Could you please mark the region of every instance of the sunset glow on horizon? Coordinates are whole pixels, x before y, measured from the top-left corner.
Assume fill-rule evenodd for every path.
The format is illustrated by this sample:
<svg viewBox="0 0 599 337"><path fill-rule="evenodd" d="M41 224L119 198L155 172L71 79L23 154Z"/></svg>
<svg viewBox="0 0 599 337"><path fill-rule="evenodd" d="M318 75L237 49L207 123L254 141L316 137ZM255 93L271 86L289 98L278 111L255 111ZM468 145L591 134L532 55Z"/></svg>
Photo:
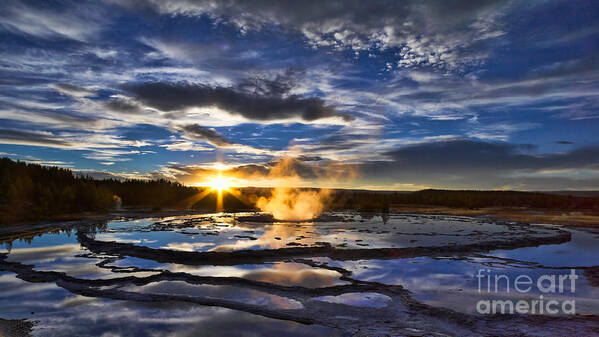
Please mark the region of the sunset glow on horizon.
<svg viewBox="0 0 599 337"><path fill-rule="evenodd" d="M0 157L70 169L77 173L101 179L165 179L191 186L311 187L405 191L429 189L599 190L598 131L599 46L597 33L599 4L588 0L571 4L561 1L534 2L402 1L348 2L341 6L333 0L298 6L289 2L233 1L217 2L166 0L80 2L52 1L43 4L17 0L2 4L0 34L2 93L0 115ZM282 162L296 172L293 181L270 171Z"/></svg>

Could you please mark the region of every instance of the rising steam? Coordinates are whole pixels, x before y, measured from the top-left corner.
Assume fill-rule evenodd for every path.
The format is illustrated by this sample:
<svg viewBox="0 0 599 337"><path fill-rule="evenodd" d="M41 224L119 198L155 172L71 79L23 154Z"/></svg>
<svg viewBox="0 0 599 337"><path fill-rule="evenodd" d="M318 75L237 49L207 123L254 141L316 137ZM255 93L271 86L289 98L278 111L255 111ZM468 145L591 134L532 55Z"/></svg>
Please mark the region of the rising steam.
<svg viewBox="0 0 599 337"><path fill-rule="evenodd" d="M290 158L284 158L273 167L270 171L269 177L273 183L278 185L271 193L269 197L261 197L256 201L256 206L262 210L271 213L275 219L296 221L303 220L309 220L317 217L324 209L324 203L330 193L326 190L318 190L320 191L290 187L301 182L301 179L297 172L294 159Z"/></svg>
<svg viewBox="0 0 599 337"><path fill-rule="evenodd" d="M259 198L256 205L262 210L271 213L275 219L296 221L303 220L309 220L317 217L324 210L324 199L328 196L328 192L324 190L317 191L309 190L301 190L297 188L283 187L276 187L269 198L263 197Z"/></svg>

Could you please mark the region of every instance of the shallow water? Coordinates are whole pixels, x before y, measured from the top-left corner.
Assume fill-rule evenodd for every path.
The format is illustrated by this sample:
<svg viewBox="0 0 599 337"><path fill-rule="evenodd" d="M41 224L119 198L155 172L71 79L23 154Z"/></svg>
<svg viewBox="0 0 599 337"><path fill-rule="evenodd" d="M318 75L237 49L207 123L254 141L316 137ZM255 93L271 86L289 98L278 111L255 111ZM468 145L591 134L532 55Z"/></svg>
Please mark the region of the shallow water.
<svg viewBox="0 0 599 337"><path fill-rule="evenodd" d="M10 319L30 318L36 321L32 335L41 336L197 336L210 332L210 336L254 336L258 335L297 336L342 336L336 329L315 325L305 325L288 321L272 319L235 310L213 307L190 305L183 303L139 303L131 301L120 301L75 295L51 283L37 284L25 282L16 278L13 273L0 273L0 310L3 318Z"/></svg>
<svg viewBox="0 0 599 337"><path fill-rule="evenodd" d="M550 245L545 245L538 247L531 247L508 250L495 250L489 254L494 256L533 262L543 266L552 267L565 267L574 266L589 267L599 265L599 232L592 230L568 229L572 235L572 240L564 244Z"/></svg>
<svg viewBox="0 0 599 337"><path fill-rule="evenodd" d="M260 214L238 213L139 219L120 219L97 225L80 225L69 229L5 243L5 248L0 250L0 277L0 317L6 319L31 319L36 321L33 334L39 336L102 335L193 335L193 331L209 331L214 335L238 335L243 331L252 331L259 335L350 335L362 330L372 334L409 335L418 332L466 335L486 329L492 331L504 321L482 320L476 328L461 324L471 317L481 317L477 309L477 301L489 299L532 300L542 295L545 301L575 300L577 314L599 315L599 288L587 279L584 268L597 266L598 234L582 230L570 230L571 240L564 236L566 230L553 226L534 226L464 217L424 215L377 215L346 213L332 213L316 222L273 222ZM575 292L567 281L562 292L546 293L536 289L524 293L508 291L504 283L492 291L478 276L504 275L509 281L524 274L536 280L543 275L568 275L571 266L576 277ZM598 328L599 320L588 315L589 327L566 317L554 323L578 331ZM531 321L510 321L506 323L524 334ZM429 314L427 307L438 308L452 315Z"/></svg>
<svg viewBox="0 0 599 337"><path fill-rule="evenodd" d="M329 296L317 297L313 300L323 301L333 303L339 303L353 306L364 307L371 307L376 308L385 307L393 300L389 297L381 294L369 292L365 292L361 293L347 293L342 295L334 296Z"/></svg>
<svg viewBox="0 0 599 337"><path fill-rule="evenodd" d="M314 268L306 264L293 262L279 262L250 265L220 266L188 266L183 264L169 263L161 263L151 260L143 259L132 257L127 257L109 265L118 266L124 268L134 267L148 269L167 270L173 272L182 272L192 275L218 277L236 277L286 286L300 286L310 288L317 288L338 285L349 284L350 282L340 280L341 274L337 271L319 268Z"/></svg>
<svg viewBox="0 0 599 337"><path fill-rule="evenodd" d="M522 267L515 265L492 264L488 262L496 262L492 258L460 260L420 257L409 259L379 260L365 260L346 262L328 262L352 271L354 279L387 284L401 285L413 293L414 298L432 306L449 308L461 312L472 314L476 314L476 304L479 300L492 299L508 299L516 301L520 299L536 299L541 295L548 301L553 299L562 301L568 299L576 299L576 312L580 314L599 314L599 288L590 285L580 269L575 271L578 278L575 283L575 292L571 291L570 282L564 282L563 293L557 292L545 293L533 286L530 292L520 293L514 289L514 284L510 283L509 293L505 281L501 278L496 291L494 280L494 275L506 275L510 280L514 280L520 275L527 275L535 281L542 275L558 275L568 275L570 270ZM486 275L491 275L491 285L489 289L486 277L480 283L480 289L477 274L482 269Z"/></svg>
<svg viewBox="0 0 599 337"><path fill-rule="evenodd" d="M515 235L529 235L539 237L552 234L550 230L539 228L534 232L529 232L528 228L475 220L466 217L423 215L394 215L384 218L380 216L367 217L354 214L334 214L344 221L308 222L270 222L240 221L236 219L253 215L241 213L234 216L222 217L217 214L192 217L161 219L149 219L114 221L110 222L105 230L96 233L95 239L104 242L115 241L156 248L186 251L226 251L272 249L317 246L327 243L338 248L393 248L463 244L486 240L508 238Z"/></svg>

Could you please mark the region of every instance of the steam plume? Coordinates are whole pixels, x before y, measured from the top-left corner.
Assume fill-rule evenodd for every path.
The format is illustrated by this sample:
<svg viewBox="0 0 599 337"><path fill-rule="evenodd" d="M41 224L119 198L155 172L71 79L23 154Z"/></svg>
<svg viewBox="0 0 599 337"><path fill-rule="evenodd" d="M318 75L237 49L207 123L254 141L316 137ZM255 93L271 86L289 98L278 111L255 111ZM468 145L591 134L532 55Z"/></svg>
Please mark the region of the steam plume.
<svg viewBox="0 0 599 337"><path fill-rule="evenodd" d="M259 198L256 203L257 207L266 212L270 212L274 218L282 220L309 220L318 216L324 210L324 202L330 193L326 190L308 190L291 187L301 181L301 179L295 170L294 159L290 158L284 158L270 170L269 178L278 185L272 192L268 198L264 197Z"/></svg>
<svg viewBox="0 0 599 337"><path fill-rule="evenodd" d="M325 190L316 191L310 190L301 190L296 188L286 187L276 187L269 198L261 197L257 202L257 207L272 214L274 218L282 220L308 220L316 217L324 210L324 199L330 194Z"/></svg>

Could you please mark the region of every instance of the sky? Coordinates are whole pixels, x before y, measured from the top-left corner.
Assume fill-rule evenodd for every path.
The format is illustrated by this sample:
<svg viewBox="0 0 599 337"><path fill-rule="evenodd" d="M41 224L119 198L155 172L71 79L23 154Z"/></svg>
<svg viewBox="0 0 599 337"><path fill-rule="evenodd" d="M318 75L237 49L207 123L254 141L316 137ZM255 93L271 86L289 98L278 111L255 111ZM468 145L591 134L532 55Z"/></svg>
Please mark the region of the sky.
<svg viewBox="0 0 599 337"><path fill-rule="evenodd" d="M99 178L163 178L200 186L220 171L236 186L272 186L279 178L299 186L397 190L430 189L599 190L599 1L221 1L167 0L44 1L5 0L0 3L0 155L16 160L64 167Z"/></svg>

